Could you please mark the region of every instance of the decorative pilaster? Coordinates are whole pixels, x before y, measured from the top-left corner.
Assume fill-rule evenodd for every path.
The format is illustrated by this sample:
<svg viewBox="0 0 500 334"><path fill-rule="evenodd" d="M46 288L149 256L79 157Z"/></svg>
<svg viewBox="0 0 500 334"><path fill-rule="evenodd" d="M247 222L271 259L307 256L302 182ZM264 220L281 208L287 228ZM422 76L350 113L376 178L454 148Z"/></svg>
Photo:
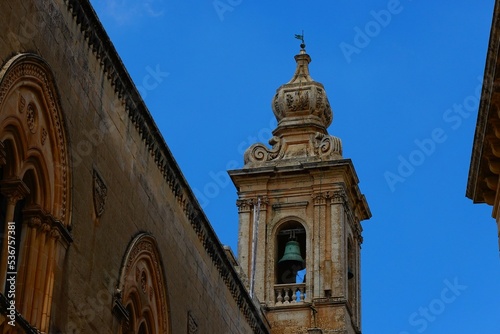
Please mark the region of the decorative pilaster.
<svg viewBox="0 0 500 334"><path fill-rule="evenodd" d="M309 277L314 278L313 285L315 291L308 291L308 296L311 296L311 292L313 292L312 297L315 298L319 298L324 297L325 290L331 290L331 284L330 280L331 276L331 258L321 251L325 248L325 243L330 243L330 237L328 241L323 238L318 238L318 240L313 243L313 251L314 257L312 262L313 264L313 271ZM326 236L326 227L327 223L326 214L326 205L328 194L321 192L312 195L314 205L313 230L313 234L316 236ZM325 271L321 273L321 267L325 267ZM310 284L308 284L308 289L311 289Z"/></svg>
<svg viewBox="0 0 500 334"><path fill-rule="evenodd" d="M332 282L332 296L336 298L344 299L346 298L347 282L347 253L345 219L345 207L347 201L345 191L342 189L338 189L331 192L332 199L330 206L330 221L331 231L330 235L332 242L331 252L332 256L332 260L336 265L333 273Z"/></svg>

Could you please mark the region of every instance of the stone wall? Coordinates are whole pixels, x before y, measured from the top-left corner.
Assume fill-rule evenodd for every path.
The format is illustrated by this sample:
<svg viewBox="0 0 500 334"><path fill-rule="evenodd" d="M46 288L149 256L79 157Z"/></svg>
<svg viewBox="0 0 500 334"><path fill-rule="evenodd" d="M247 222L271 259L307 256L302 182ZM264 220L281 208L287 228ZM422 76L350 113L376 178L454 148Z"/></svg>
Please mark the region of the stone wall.
<svg viewBox="0 0 500 334"><path fill-rule="evenodd" d="M52 71L60 100L70 160L71 191L70 195L71 209L68 229L73 240L67 249L62 246L57 254L50 333L119 333L123 322L116 305L121 303L120 278L127 250L134 237L142 233L150 235L156 242L161 261L158 266L164 278L170 331L174 333L264 333L268 331L268 325L250 298L194 197L120 60L87 1L65 0L30 0L26 1L1 1L0 40L0 62L3 67L10 58L21 53L30 53L41 57Z"/></svg>

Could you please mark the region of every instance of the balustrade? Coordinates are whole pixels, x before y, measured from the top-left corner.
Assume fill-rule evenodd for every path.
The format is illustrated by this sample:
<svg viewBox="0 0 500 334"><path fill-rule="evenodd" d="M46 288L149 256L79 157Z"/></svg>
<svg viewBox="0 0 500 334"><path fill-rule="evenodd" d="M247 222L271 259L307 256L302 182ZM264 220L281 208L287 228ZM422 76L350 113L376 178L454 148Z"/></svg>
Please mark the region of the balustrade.
<svg viewBox="0 0 500 334"><path fill-rule="evenodd" d="M275 294L275 305L278 306L290 304L302 303L305 302L306 294L306 288L305 283L296 283L292 284L277 284L274 286Z"/></svg>

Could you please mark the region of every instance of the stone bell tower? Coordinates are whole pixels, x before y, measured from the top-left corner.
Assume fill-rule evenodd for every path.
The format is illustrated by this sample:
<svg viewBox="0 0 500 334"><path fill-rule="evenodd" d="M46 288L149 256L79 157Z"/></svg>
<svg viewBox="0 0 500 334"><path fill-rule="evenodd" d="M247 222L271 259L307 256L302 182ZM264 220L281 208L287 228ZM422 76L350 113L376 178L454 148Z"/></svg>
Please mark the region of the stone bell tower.
<svg viewBox="0 0 500 334"><path fill-rule="evenodd" d="M278 125L269 141L271 148L259 143L252 146L245 151L243 169L228 171L238 191L239 229L238 255L240 264L249 280L249 288L265 308L273 333L361 333L360 322L360 269L361 221L370 218L371 214L367 202L358 187L358 179L351 160L342 157L342 147L340 139L328 134L327 127L332 123L332 111L322 84L314 81L310 76L308 66L311 60L302 43L300 52L295 58L297 65L293 78L287 83L278 88L272 102L272 109L278 121Z"/></svg>

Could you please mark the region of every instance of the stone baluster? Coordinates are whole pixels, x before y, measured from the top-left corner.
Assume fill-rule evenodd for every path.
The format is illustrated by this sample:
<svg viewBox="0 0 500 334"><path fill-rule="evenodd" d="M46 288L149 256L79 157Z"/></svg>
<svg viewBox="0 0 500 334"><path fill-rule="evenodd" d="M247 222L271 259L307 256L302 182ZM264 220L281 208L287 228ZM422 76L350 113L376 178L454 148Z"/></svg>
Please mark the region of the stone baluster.
<svg viewBox="0 0 500 334"><path fill-rule="evenodd" d="M275 290L276 292L277 297L276 300L276 305L282 305L283 303L282 289L280 288Z"/></svg>
<svg viewBox="0 0 500 334"><path fill-rule="evenodd" d="M289 294L290 290L289 288L285 288L284 291L284 303L282 304L289 304L290 302L290 298Z"/></svg>

